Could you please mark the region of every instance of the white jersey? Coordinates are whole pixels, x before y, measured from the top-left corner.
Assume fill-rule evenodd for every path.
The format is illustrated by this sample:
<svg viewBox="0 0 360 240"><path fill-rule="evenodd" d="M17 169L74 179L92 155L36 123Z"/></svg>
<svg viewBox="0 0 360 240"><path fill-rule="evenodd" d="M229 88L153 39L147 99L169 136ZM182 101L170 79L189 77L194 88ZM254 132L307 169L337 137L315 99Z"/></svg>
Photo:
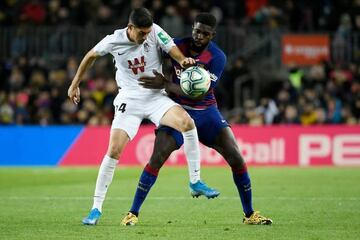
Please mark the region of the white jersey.
<svg viewBox="0 0 360 240"><path fill-rule="evenodd" d="M154 76L152 71L156 70L162 74L162 66L161 49L167 53L175 46L175 45L172 39L161 27L154 23L152 29L147 38L142 44L137 44L129 40L127 34L127 28L115 30L113 34L108 35L99 42L93 49L98 54L102 56L109 53L113 55L115 61L116 73L115 80L116 78L117 85L127 93L131 93L139 95L157 93L162 90L158 90L146 89L138 84L138 79L142 76Z"/></svg>

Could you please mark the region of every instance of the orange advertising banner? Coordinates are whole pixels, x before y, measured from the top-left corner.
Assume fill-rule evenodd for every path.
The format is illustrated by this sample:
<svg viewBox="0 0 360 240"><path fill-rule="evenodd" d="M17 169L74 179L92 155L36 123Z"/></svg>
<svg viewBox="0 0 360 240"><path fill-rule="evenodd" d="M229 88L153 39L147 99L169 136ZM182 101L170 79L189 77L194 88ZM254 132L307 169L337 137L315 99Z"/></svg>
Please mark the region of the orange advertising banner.
<svg viewBox="0 0 360 240"><path fill-rule="evenodd" d="M292 35L282 35L282 63L287 65L291 63L294 63L298 65L307 65L316 64L324 60L328 60L330 57L330 40L328 35L301 35L296 34Z"/></svg>

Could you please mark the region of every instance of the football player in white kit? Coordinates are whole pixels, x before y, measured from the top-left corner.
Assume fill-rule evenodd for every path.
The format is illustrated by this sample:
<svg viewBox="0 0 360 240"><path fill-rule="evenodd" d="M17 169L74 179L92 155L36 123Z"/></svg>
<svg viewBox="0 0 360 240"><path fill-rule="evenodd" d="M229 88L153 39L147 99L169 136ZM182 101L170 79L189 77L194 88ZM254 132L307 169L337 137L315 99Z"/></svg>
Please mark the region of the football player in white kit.
<svg viewBox="0 0 360 240"><path fill-rule="evenodd" d="M161 51L165 51L182 66L195 64L195 60L191 58L186 58L176 46L171 38L162 28L155 24L149 11L145 8L133 9L130 15L128 24L126 28L120 29L102 39L95 47L88 52L82 60L75 76L68 90L68 97L77 105L80 100L80 93L79 84L84 74L97 57L110 53L114 57L116 69L116 81L119 88L119 92L114 101L115 115L112 123L108 150L102 161L97 178L92 209L89 214L82 222L87 225L95 225L101 216L103 204L107 190L112 180L118 160L127 143L134 138L143 119L150 119L156 126L165 125L174 128L182 133L184 137L184 149L188 162L190 182L195 183L199 181L202 183L201 189L198 189L199 193L215 191L204 184L200 179L200 157L198 136L194 122L184 109L173 101L160 89L145 89L139 85L138 80L141 76L153 75L153 69L162 73L162 66Z"/></svg>

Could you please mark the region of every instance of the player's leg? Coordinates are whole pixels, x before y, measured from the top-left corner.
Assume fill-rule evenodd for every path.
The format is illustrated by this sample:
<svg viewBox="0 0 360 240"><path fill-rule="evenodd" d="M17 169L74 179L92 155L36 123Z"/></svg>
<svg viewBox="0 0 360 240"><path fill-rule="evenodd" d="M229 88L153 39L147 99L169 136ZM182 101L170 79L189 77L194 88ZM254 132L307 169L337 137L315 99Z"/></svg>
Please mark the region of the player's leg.
<svg viewBox="0 0 360 240"><path fill-rule="evenodd" d="M102 212L102 207L105 196L110 185L112 181L113 177L120 155L129 141L129 137L125 131L121 129L113 129L111 130L109 146L106 155L105 155L100 167L99 172L96 183L94 198L94 203L93 208L97 208Z"/></svg>
<svg viewBox="0 0 360 240"><path fill-rule="evenodd" d="M157 125L167 126L173 128L182 133L184 141L184 150L188 163L190 179L190 185L196 184L196 186L200 187L204 190L211 190L200 179L200 152L197 132L196 127L193 120L185 110L180 106L164 95L159 95L156 100L153 99L151 112L149 115L149 119Z"/></svg>
<svg viewBox="0 0 360 240"><path fill-rule="evenodd" d="M171 127L177 130L182 133L184 140L184 151L187 159L190 179L190 182L193 183L200 181L200 153L198 137L196 127L193 120L183 108L177 105L175 105L168 110L161 119L160 124Z"/></svg>
<svg viewBox="0 0 360 240"><path fill-rule="evenodd" d="M138 221L138 215L141 207L157 178L160 169L164 163L168 158L173 151L179 148L175 140L168 131L162 131L158 131L156 136L155 143L152 155L149 162L145 167L140 177L137 189L136 190L132 206L129 212L122 221L122 225L135 225ZM176 131L173 129L168 129L171 131Z"/></svg>
<svg viewBox="0 0 360 240"><path fill-rule="evenodd" d="M161 120L161 125L163 125L171 127L182 133L184 141L184 152L187 158L190 181L189 185L191 194L194 197L198 197L202 195L206 196L208 198L213 198L217 197L220 193L216 190L207 186L200 178L200 157L199 140L196 126L194 121L186 111L180 106L177 105L170 108L164 115Z"/></svg>
<svg viewBox="0 0 360 240"><path fill-rule="evenodd" d="M133 100L129 101L124 95L118 95L114 101L115 111L115 115L112 124L108 149L106 155L105 155L100 167L96 183L93 206L87 218L83 219L83 223L89 225L95 225L100 217L102 210L102 206L108 189L113 177L120 155L129 141L129 140L134 138L137 132L143 118L142 113L142 105Z"/></svg>
<svg viewBox="0 0 360 240"><path fill-rule="evenodd" d="M127 133L121 129L112 129L110 135L110 139L108 149L106 154L103 159L99 169L98 175L97 177L92 209L87 217L83 219L83 224L90 225L95 225L99 219L101 215L102 211L102 206L108 189L112 181L119 157L129 140Z"/></svg>
<svg viewBox="0 0 360 240"><path fill-rule="evenodd" d="M251 183L246 164L244 160L241 155L240 150L238 146L232 131L229 127L225 127L220 130L215 139L214 143L212 147L220 153L225 159L228 163L232 169L234 182L238 190L240 198L242 203L243 209L245 216L243 222L247 224L268 225L272 223L272 220L261 215L253 210L252 203L252 194Z"/></svg>
<svg viewBox="0 0 360 240"><path fill-rule="evenodd" d="M251 183L249 175L247 169L246 164L240 153L237 143L229 127L221 129L218 134L215 140L213 147L216 150L221 154L230 166L232 170L233 174L233 178L236 185L238 189L243 207L244 212L246 216L250 216L254 211L252 205L252 200Z"/></svg>

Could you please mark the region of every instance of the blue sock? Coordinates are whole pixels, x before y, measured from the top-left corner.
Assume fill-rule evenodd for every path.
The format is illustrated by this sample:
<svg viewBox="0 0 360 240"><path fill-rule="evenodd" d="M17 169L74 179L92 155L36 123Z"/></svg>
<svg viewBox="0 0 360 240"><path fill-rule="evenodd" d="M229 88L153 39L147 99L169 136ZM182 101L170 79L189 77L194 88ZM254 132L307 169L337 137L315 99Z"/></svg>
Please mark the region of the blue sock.
<svg viewBox="0 0 360 240"><path fill-rule="evenodd" d="M132 206L130 210L130 212L138 216L139 212L140 209L150 190L152 186L155 182L156 181L159 169L154 169L152 168L148 165L146 165L139 180L138 186L135 195Z"/></svg>
<svg viewBox="0 0 360 240"><path fill-rule="evenodd" d="M249 217L254 211L252 205L252 196L251 183L249 175L246 167L245 165L243 169L237 170L233 169L233 178L238 190L242 204L244 213L246 217Z"/></svg>

